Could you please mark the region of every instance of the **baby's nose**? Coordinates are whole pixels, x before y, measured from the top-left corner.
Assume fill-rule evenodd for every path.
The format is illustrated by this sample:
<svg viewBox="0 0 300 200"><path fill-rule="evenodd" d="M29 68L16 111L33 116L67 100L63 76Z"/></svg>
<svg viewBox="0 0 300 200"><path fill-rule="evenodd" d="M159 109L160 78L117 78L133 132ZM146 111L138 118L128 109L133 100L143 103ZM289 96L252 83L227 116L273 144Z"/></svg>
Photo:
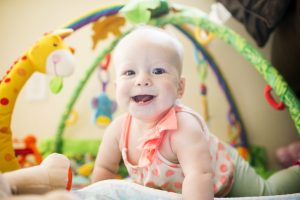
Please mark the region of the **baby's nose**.
<svg viewBox="0 0 300 200"><path fill-rule="evenodd" d="M148 81L144 81L142 82L138 82L138 84L136 85L141 86L150 86L150 82Z"/></svg>
<svg viewBox="0 0 300 200"><path fill-rule="evenodd" d="M151 86L151 82L150 78L146 75L140 75L138 78L137 82L137 86L145 86L143 87L147 86Z"/></svg>

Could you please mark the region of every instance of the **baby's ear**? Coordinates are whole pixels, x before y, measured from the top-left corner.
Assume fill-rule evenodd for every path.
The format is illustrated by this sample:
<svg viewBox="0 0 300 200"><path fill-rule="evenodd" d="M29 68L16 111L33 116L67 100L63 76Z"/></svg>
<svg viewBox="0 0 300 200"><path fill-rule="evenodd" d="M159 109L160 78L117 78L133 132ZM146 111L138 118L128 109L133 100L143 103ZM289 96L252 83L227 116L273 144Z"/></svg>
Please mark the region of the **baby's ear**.
<svg viewBox="0 0 300 200"><path fill-rule="evenodd" d="M180 78L180 81L179 82L177 94L178 94L178 98L181 98L183 96L185 89L185 78Z"/></svg>

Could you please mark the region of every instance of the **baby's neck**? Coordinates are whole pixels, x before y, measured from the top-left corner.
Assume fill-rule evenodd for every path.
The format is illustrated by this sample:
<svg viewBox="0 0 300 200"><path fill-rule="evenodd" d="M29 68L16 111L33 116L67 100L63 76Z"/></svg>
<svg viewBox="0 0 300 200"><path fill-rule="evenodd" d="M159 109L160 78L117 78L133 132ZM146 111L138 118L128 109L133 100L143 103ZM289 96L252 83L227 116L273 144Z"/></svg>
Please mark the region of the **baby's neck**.
<svg viewBox="0 0 300 200"><path fill-rule="evenodd" d="M134 122L137 128L143 130L147 130L155 128L159 120L152 120L147 121L136 118L132 118L134 119Z"/></svg>
<svg viewBox="0 0 300 200"><path fill-rule="evenodd" d="M150 119L151 118L147 119L144 119L133 117L132 118L135 124L135 126L141 130L150 130L155 128L160 121L169 111L169 109L164 112L160 114L155 117Z"/></svg>

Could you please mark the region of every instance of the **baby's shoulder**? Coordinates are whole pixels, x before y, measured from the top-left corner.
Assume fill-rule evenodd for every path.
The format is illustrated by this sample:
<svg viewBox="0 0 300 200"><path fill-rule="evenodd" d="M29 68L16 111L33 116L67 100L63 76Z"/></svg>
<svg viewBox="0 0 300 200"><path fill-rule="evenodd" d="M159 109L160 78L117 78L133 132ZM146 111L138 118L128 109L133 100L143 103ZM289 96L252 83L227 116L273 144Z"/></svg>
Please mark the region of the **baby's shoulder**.
<svg viewBox="0 0 300 200"><path fill-rule="evenodd" d="M124 122L126 118L127 115L126 114L122 114L118 116L109 124L110 125L106 128L106 132L110 132L109 133L112 137L116 137L119 138L121 134L123 126L124 126Z"/></svg>
<svg viewBox="0 0 300 200"><path fill-rule="evenodd" d="M177 115L177 119L178 127L176 131L175 131L171 134L169 134L170 139L170 143L173 150L173 152L178 153L176 152L182 151L182 147L184 147L191 146L189 147L196 146L201 147L207 143L207 137L206 129L204 129L204 125L202 121L197 118L198 117L188 112L179 112L175 115Z"/></svg>
<svg viewBox="0 0 300 200"><path fill-rule="evenodd" d="M114 118L114 119L111 123L112 126L117 126L122 125L127 117L127 114L125 113L123 114L122 114Z"/></svg>
<svg viewBox="0 0 300 200"><path fill-rule="evenodd" d="M188 112L176 112L177 120L179 128L188 128L189 130L191 129L195 129L199 130L203 125L202 126L202 121L196 116Z"/></svg>
<svg viewBox="0 0 300 200"><path fill-rule="evenodd" d="M209 133L206 125L204 121L196 115L192 113L188 112L178 112L176 113L177 117L177 121L178 127L176 131L172 134L171 138L176 138L180 140L182 139L191 138L196 141L200 139L201 141L203 138L207 138L207 137Z"/></svg>

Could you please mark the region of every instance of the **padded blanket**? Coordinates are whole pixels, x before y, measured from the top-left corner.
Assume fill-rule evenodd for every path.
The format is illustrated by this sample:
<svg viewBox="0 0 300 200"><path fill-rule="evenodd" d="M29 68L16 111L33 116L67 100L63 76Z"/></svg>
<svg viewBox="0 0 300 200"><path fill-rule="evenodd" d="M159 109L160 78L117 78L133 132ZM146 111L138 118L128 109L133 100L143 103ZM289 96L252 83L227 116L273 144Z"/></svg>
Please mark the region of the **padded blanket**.
<svg viewBox="0 0 300 200"><path fill-rule="evenodd" d="M98 199L105 200L135 200L133 199L142 200L180 200L181 196L180 194L168 192L146 187L124 180L108 180L104 181L98 182L81 189L72 191L74 193L82 200L100 200ZM215 200L226 200L230 199L237 200L294 200L300 200L300 193L295 194L282 195L270 196L251 197L219 198L215 198Z"/></svg>

